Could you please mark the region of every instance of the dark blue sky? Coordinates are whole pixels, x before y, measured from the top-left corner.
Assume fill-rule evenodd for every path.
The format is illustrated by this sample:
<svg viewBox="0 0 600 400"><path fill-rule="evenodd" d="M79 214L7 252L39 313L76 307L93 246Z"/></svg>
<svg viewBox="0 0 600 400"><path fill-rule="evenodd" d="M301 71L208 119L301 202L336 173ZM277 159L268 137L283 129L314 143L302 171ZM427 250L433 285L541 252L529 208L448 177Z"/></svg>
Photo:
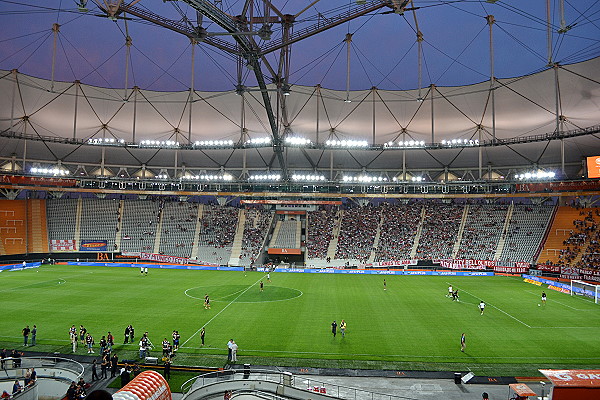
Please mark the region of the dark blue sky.
<svg viewBox="0 0 600 400"><path fill-rule="evenodd" d="M134 42L131 50L129 86L137 85L144 89L167 90L184 90L190 86L191 42L184 36L142 21L115 21L95 16L99 11L90 0L88 13L78 13L73 0L28 0L12 1L0 0L0 68L7 70L17 68L23 73L50 79L53 41L52 24L58 22L61 26L57 47L55 80L71 81L78 79L86 83L102 86L121 87L125 84L125 28ZM414 0L419 27L423 34L423 87L432 83L443 86L463 85L489 79L489 35L485 15L494 14L496 21L494 28L495 70L497 77L511 77L532 73L546 68L546 1L497 1L494 5L483 1L462 1ZM311 86L319 84L327 88L344 90L346 86L346 46L343 41L347 32L352 33L350 86L354 90L376 86L383 89L412 89L417 87L417 49L414 18L411 10L402 15L381 13L364 16L293 45L290 83ZM554 60L566 64L600 56L600 0L564 0L566 26L573 26L564 34L556 33L560 27L559 0L552 0ZM232 90L236 83L235 59L202 43L196 50L195 88L199 90ZM299 16L294 30L313 25L319 13L328 17L345 10L355 1L322 1ZM143 0L137 5L172 19L181 19L174 5L190 18L195 17L191 9L183 3ZM311 1L274 1L286 13L295 14ZM241 8L243 1L222 1L225 10L235 16ZM206 19L204 25L211 32L221 31ZM249 86L255 84L252 75L244 71L248 78L244 83ZM278 37L279 26L274 25L274 38ZM269 57L275 66L277 53Z"/></svg>

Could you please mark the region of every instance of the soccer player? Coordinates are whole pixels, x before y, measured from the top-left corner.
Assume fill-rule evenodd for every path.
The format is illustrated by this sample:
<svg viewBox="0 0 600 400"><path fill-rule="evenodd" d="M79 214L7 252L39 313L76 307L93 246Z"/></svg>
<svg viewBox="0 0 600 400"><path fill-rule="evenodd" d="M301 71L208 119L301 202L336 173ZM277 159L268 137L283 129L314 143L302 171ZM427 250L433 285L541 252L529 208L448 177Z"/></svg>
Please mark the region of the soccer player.
<svg viewBox="0 0 600 400"><path fill-rule="evenodd" d="M343 338L344 337L345 337L346 324L345 320L342 319L340 325L340 330Z"/></svg>
<svg viewBox="0 0 600 400"><path fill-rule="evenodd" d="M169 342L166 337L164 340L162 341L162 345L163 357L168 357L170 354L170 347L171 347Z"/></svg>
<svg viewBox="0 0 600 400"><path fill-rule="evenodd" d="M180 337L180 335L177 330L175 330L172 335L173 341L173 351L177 351L179 347Z"/></svg>
<svg viewBox="0 0 600 400"><path fill-rule="evenodd" d="M458 289L457 289L453 291L452 296L452 300L455 301L459 301Z"/></svg>
<svg viewBox="0 0 600 400"><path fill-rule="evenodd" d="M204 307L205 309L209 309L211 308L210 305L210 299L208 294L205 294L204 303Z"/></svg>
<svg viewBox="0 0 600 400"><path fill-rule="evenodd" d="M448 288L448 293L446 297L453 297L453 288L451 284Z"/></svg>
<svg viewBox="0 0 600 400"><path fill-rule="evenodd" d="M460 341L461 343L461 352L465 352L464 351L466 347L466 338L465 333L462 333Z"/></svg>
<svg viewBox="0 0 600 400"><path fill-rule="evenodd" d="M386 279L383 280L383 285L384 291L387 290L387 286Z"/></svg>
<svg viewBox="0 0 600 400"><path fill-rule="evenodd" d="M148 273L148 268L146 265L144 268L144 275L146 275L147 277Z"/></svg>
<svg viewBox="0 0 600 400"><path fill-rule="evenodd" d="M541 296L541 300L542 304L546 305L547 296L545 292L543 291Z"/></svg>
<svg viewBox="0 0 600 400"><path fill-rule="evenodd" d="M141 275L144 275L144 269L143 265L140 265L140 271Z"/></svg>
<svg viewBox="0 0 600 400"><path fill-rule="evenodd" d="M262 280L260 282L260 292L263 292L264 288L264 284Z"/></svg>
<svg viewBox="0 0 600 400"><path fill-rule="evenodd" d="M479 304L480 314L481 315L485 314L484 313L485 306L486 306L484 302L483 301L482 299Z"/></svg>
<svg viewBox="0 0 600 400"><path fill-rule="evenodd" d="M205 327L202 327L200 334L201 340L201 345L204 346L205 342Z"/></svg>
<svg viewBox="0 0 600 400"><path fill-rule="evenodd" d="M267 275L267 282L271 282L270 275L270 271Z"/></svg>
<svg viewBox="0 0 600 400"><path fill-rule="evenodd" d="M331 325L333 337L335 338L337 333L337 322L334 320Z"/></svg>

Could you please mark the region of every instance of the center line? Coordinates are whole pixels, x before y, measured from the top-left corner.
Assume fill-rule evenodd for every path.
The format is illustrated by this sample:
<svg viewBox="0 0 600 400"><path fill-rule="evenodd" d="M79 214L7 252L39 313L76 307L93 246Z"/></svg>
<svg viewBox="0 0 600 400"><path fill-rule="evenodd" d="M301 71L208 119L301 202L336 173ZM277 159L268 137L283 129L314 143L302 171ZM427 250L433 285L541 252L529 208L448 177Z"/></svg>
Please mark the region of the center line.
<svg viewBox="0 0 600 400"><path fill-rule="evenodd" d="M202 328L206 327L207 325L224 311L240 297L249 290L253 287L264 278L264 276L260 278L256 281L256 282L243 291L216 314L207 322L192 335L179 347L181 347L185 346L185 344L189 342L192 338L200 332Z"/></svg>

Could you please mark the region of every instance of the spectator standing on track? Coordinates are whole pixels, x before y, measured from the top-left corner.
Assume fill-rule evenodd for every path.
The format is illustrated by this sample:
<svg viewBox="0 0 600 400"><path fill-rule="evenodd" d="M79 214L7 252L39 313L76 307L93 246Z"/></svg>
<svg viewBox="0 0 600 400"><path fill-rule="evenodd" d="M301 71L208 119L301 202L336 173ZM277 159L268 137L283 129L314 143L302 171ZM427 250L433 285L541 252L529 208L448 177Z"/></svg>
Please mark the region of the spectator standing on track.
<svg viewBox="0 0 600 400"><path fill-rule="evenodd" d="M129 325L125 328L124 335L124 340L123 344L127 344L129 340L130 331L129 329Z"/></svg>
<svg viewBox="0 0 600 400"><path fill-rule="evenodd" d="M31 331L28 325L22 330L24 344L22 345L26 347L28 344L28 338Z"/></svg>
<svg viewBox="0 0 600 400"><path fill-rule="evenodd" d="M83 325L80 325L79 332L79 339L82 345L86 343L85 341L86 337L87 330L86 329Z"/></svg>
<svg viewBox="0 0 600 400"><path fill-rule="evenodd" d="M205 327L202 327L200 334L201 340L201 345L204 346L205 342Z"/></svg>
<svg viewBox="0 0 600 400"><path fill-rule="evenodd" d="M231 361L233 362L237 362L237 357L238 345L232 339L231 352Z"/></svg>
<svg viewBox="0 0 600 400"><path fill-rule="evenodd" d="M92 368L91 366L92 372L92 381L100 380L99 379L97 373L97 360L95 359L93 359L92 364Z"/></svg>
<svg viewBox="0 0 600 400"><path fill-rule="evenodd" d="M134 339L135 335L134 327L130 324L129 327L129 338L131 343L133 344Z"/></svg>
<svg viewBox="0 0 600 400"><path fill-rule="evenodd" d="M111 377L115 377L117 372L118 366L118 357L116 353L112 355L111 359L110 357L111 371Z"/></svg>
<svg viewBox="0 0 600 400"><path fill-rule="evenodd" d="M35 346L36 345L36 341L37 329L36 325L33 325L33 327L31 331L31 346Z"/></svg>
<svg viewBox="0 0 600 400"><path fill-rule="evenodd" d="M87 333L86 338L85 336L85 341L88 351L88 353L93 353L93 348L94 340L90 333Z"/></svg>
<svg viewBox="0 0 600 400"><path fill-rule="evenodd" d="M334 320L331 325L331 328L333 336L335 339L337 332L337 322Z"/></svg>
<svg viewBox="0 0 600 400"><path fill-rule="evenodd" d="M230 362L232 359L232 351L233 339L230 339L227 344L228 350L228 357L227 361Z"/></svg>

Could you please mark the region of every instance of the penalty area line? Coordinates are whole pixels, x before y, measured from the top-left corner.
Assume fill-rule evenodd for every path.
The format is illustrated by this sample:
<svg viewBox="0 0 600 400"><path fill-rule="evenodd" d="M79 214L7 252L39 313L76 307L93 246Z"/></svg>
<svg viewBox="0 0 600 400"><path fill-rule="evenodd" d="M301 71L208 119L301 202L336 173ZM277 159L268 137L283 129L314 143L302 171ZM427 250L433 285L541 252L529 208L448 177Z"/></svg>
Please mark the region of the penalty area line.
<svg viewBox="0 0 600 400"><path fill-rule="evenodd" d="M202 328L206 327L210 322L216 318L231 305L240 297L249 290L253 287L265 277L261 277L261 278L244 290L236 297L230 302L222 309L210 319L201 327L184 342L180 347L184 347L186 343L187 343L202 330Z"/></svg>

